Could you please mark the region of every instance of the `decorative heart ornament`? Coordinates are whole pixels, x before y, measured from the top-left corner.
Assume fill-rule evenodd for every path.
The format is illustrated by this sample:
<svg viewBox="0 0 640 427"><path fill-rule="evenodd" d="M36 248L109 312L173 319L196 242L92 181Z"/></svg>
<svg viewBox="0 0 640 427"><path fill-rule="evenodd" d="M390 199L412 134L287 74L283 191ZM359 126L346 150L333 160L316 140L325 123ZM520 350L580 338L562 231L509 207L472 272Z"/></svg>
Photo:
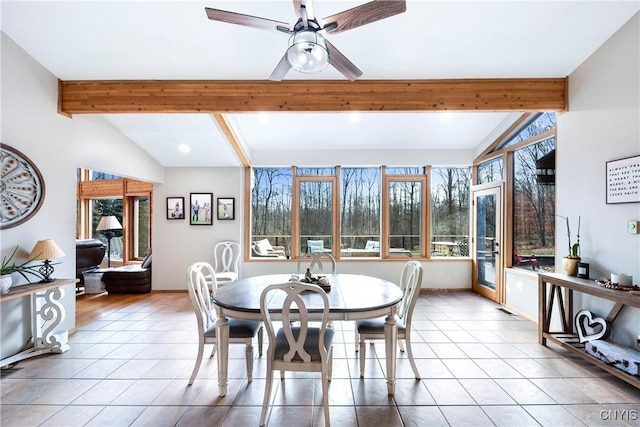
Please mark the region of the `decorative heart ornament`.
<svg viewBox="0 0 640 427"><path fill-rule="evenodd" d="M591 312L587 310L582 310L575 316L575 325L579 338L580 343L600 339L606 339L610 333L610 328L605 319L598 317L594 318ZM599 332L595 332L598 326L600 326Z"/></svg>

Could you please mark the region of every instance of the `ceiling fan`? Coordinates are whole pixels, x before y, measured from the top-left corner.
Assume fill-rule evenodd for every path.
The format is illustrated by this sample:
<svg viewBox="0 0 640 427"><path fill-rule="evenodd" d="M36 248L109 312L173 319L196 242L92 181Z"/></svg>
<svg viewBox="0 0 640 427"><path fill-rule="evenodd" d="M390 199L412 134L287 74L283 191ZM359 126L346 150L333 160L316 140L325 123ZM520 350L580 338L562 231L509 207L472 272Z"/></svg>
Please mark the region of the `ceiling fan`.
<svg viewBox="0 0 640 427"><path fill-rule="evenodd" d="M312 0L293 0L294 10L299 20L292 26L286 23L239 13L205 7L208 18L212 20L241 25L272 31L282 32L291 35L288 49L268 79L280 82L291 68L302 73L316 73L322 71L329 63L352 82L362 75L362 71L348 59L325 38L326 34L336 34L398 14L406 11L406 0L376 0L338 13L320 20L316 18L313 11Z"/></svg>

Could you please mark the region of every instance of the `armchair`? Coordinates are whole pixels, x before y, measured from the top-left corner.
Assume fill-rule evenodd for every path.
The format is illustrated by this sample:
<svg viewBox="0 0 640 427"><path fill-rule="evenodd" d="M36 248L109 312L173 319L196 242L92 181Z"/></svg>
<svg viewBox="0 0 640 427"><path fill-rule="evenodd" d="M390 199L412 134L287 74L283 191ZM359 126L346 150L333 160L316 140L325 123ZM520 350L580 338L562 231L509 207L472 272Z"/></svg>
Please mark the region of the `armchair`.
<svg viewBox="0 0 640 427"><path fill-rule="evenodd" d="M140 266L132 265L111 269L104 272L102 276L102 280L108 293L147 293L151 291L151 283L152 261L151 254L148 254L145 258Z"/></svg>
<svg viewBox="0 0 640 427"><path fill-rule="evenodd" d="M268 239L263 239L253 243L251 247L253 256L258 257L283 258L286 258L285 246L272 246Z"/></svg>
<svg viewBox="0 0 640 427"><path fill-rule="evenodd" d="M84 278L83 273L86 271L98 269L103 261L106 251L106 246L102 241L95 239L83 239L81 240L76 240L76 278L80 281L76 283L76 288L80 288L84 286Z"/></svg>

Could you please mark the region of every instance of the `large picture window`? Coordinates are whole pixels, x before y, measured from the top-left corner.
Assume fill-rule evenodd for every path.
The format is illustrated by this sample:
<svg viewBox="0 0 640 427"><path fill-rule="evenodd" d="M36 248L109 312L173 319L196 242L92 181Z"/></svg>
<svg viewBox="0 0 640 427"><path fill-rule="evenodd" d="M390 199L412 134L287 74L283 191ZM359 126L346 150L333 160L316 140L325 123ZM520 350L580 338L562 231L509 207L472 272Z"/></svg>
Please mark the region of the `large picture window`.
<svg viewBox="0 0 640 427"><path fill-rule="evenodd" d="M341 168L341 209L340 213L341 235L341 257L380 257L381 225L381 168Z"/></svg>
<svg viewBox="0 0 640 427"><path fill-rule="evenodd" d="M460 256L465 257L469 256L469 208L471 176L469 167L432 167L431 172L431 234L432 256Z"/></svg>
<svg viewBox="0 0 640 427"><path fill-rule="evenodd" d="M251 181L252 185L251 194L251 220L252 256L275 258L279 256L285 257L290 255L291 241L291 215L292 193L292 173L291 168L254 168L252 172ZM268 246L264 243L261 248L252 243L265 240L269 242ZM275 246L277 251L282 249L283 253L273 251Z"/></svg>

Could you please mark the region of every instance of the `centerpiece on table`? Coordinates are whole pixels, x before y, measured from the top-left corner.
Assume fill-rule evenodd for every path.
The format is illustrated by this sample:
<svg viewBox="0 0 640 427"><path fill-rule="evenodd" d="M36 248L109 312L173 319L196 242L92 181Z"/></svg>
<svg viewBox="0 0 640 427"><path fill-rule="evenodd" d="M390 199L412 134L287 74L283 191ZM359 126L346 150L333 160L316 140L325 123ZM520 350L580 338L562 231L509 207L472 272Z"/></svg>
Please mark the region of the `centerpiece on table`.
<svg viewBox="0 0 640 427"><path fill-rule="evenodd" d="M572 243L571 239L570 222L568 217L564 217L560 216L560 217L565 219L567 228L568 244L568 255L564 256L562 260L563 268L565 272L568 276L576 276L578 271L578 265L581 261L580 252L580 215L578 218L578 223L576 237L576 243Z"/></svg>

